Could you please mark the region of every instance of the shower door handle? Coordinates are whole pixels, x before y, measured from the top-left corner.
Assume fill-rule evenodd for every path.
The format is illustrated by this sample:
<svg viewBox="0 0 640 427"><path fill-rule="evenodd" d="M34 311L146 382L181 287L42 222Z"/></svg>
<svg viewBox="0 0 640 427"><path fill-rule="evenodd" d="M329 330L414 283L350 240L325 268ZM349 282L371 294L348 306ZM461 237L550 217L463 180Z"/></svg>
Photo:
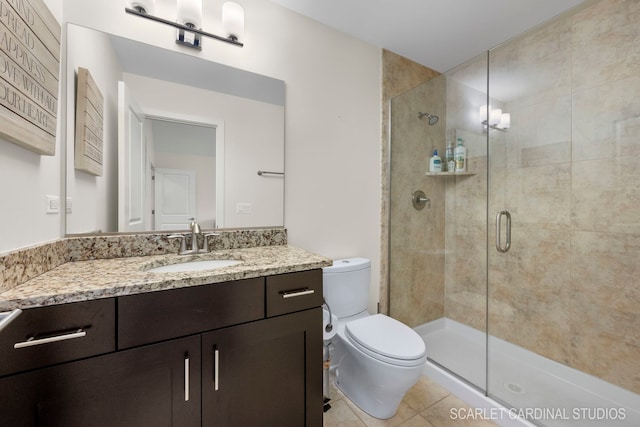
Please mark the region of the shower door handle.
<svg viewBox="0 0 640 427"><path fill-rule="evenodd" d="M511 215L507 210L503 210L498 213L496 217L496 247L497 251L501 253L505 253L509 251L511 244ZM506 219L506 240L504 246L502 246L501 230L502 228L502 219L503 215Z"/></svg>

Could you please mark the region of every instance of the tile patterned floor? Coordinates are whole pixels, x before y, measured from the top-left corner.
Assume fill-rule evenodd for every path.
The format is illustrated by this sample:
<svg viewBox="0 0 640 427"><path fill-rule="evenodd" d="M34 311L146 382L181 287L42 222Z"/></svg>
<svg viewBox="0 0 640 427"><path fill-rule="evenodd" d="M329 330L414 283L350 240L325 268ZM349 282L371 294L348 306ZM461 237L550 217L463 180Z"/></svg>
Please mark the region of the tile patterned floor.
<svg viewBox="0 0 640 427"><path fill-rule="evenodd" d="M330 391L331 399L330 403L331 409L325 413L323 427L458 427L466 426L491 427L497 425L488 420L452 419L451 414L451 408L467 410L471 408L467 404L436 383L423 375L417 383L407 394L401 403L395 416L387 420L380 420L372 417L362 411L344 396L333 384L333 377Z"/></svg>

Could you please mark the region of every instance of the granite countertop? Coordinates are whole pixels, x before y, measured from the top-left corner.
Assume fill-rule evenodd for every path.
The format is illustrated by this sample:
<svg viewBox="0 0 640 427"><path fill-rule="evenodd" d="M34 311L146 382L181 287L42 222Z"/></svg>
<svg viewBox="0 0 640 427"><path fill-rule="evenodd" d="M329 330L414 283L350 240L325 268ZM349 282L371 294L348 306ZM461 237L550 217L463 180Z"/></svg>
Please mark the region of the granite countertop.
<svg viewBox="0 0 640 427"><path fill-rule="evenodd" d="M206 254L192 255L181 255L173 254L67 262L22 284L0 294L0 311L5 311L96 299L193 286L321 268L332 265L331 259L290 246L278 245L213 251ZM182 262L211 259L233 259L243 261L236 265L198 272L177 272L155 273L146 270L154 267Z"/></svg>

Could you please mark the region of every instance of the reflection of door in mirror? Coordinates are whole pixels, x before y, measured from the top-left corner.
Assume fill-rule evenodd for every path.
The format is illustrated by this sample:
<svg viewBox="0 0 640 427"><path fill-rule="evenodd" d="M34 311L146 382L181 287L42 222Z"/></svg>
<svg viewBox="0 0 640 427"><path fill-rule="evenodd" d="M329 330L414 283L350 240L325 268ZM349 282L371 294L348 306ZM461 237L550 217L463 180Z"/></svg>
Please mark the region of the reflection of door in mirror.
<svg viewBox="0 0 640 427"><path fill-rule="evenodd" d="M118 91L119 114L118 125L119 140L118 157L118 185L119 189L118 218L118 231L143 231L149 228L145 225L146 199L146 177L147 152L145 144L144 115L137 103L131 96L124 82L119 82Z"/></svg>
<svg viewBox="0 0 640 427"><path fill-rule="evenodd" d="M196 171L192 170L173 169L155 168L155 205L154 209L155 217L155 230L181 230L188 229L191 220L198 218L196 211Z"/></svg>
<svg viewBox="0 0 640 427"><path fill-rule="evenodd" d="M192 218L204 228L215 228L223 225L223 192L224 178L222 173L224 169L224 142L220 123L194 121L177 117L174 113L166 112L161 116L146 115L146 126L149 144L153 152L153 161L156 171L154 183L155 187L155 203L151 205L155 214L155 230L187 230Z"/></svg>
<svg viewBox="0 0 640 427"><path fill-rule="evenodd" d="M186 230L194 218L203 228L214 228L222 224L222 203L218 203L216 195L222 193L223 178L219 176L224 163L222 136L217 136L217 124L192 121L187 117L178 117L172 113L163 113L156 111L152 114L146 114L139 106L132 92L123 81L119 83L119 171L118 192L120 196L119 209L119 231L168 230Z"/></svg>

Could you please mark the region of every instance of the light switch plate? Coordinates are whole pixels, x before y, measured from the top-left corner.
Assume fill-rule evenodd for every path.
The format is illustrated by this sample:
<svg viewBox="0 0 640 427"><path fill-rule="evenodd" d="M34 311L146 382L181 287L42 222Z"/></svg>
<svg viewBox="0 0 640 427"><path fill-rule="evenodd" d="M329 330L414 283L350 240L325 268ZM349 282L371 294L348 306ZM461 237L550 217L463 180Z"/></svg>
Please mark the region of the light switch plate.
<svg viewBox="0 0 640 427"><path fill-rule="evenodd" d="M251 214L252 212L252 203L248 202L238 202L240 203L236 203L236 213L239 214Z"/></svg>
<svg viewBox="0 0 640 427"><path fill-rule="evenodd" d="M49 214L59 214L60 210L60 200L59 196L51 195L47 195L46 198L46 213Z"/></svg>

